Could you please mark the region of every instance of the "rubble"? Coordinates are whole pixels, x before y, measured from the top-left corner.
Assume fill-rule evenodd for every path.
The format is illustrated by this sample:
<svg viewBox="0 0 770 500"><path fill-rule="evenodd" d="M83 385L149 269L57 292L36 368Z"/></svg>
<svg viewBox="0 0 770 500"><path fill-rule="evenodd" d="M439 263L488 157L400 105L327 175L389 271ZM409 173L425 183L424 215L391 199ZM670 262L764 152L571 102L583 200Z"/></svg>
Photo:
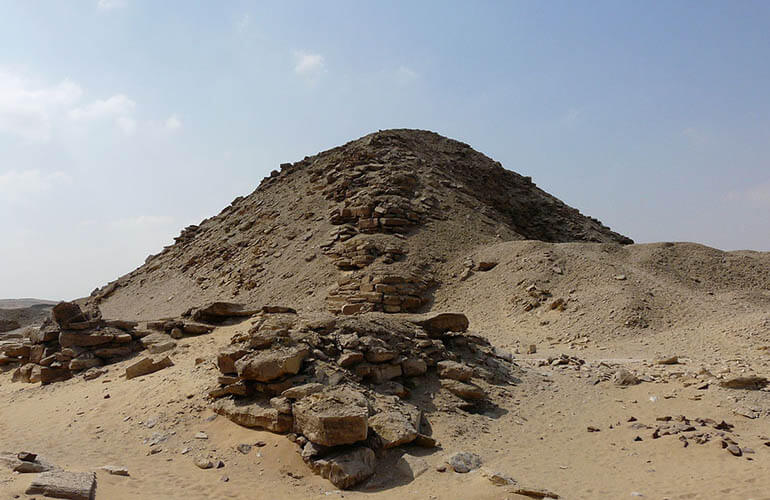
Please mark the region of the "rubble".
<svg viewBox="0 0 770 500"><path fill-rule="evenodd" d="M458 410L469 410L489 404L484 386L491 383L510 384L515 367L510 360L498 358L494 348L480 336L466 332L469 320L459 313L399 316L376 313L316 320L294 313L270 313L260 312L248 333L234 336L231 344L220 351L217 364L220 370L219 387L209 391L214 410L241 425L282 433L292 431L292 440L300 445L299 451L311 468L341 487L350 487L372 474L371 467L352 464L351 457L376 462L375 450L411 445L431 448L437 445L423 422L425 418L419 404L410 400L407 385L420 386L434 379L447 393L446 403L456 397Z"/></svg>

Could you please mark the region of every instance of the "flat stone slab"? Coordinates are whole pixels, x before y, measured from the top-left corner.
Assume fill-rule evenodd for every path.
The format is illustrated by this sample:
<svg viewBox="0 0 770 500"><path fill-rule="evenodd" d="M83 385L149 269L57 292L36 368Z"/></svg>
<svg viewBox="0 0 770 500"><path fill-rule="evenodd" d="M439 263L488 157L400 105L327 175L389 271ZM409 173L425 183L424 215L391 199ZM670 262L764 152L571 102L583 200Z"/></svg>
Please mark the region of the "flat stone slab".
<svg viewBox="0 0 770 500"><path fill-rule="evenodd" d="M94 473L59 471L42 472L35 478L25 492L27 495L40 494L50 497L67 499L72 500L93 500L96 488L96 479Z"/></svg>
<svg viewBox="0 0 770 500"><path fill-rule="evenodd" d="M272 432L281 433L287 432L292 428L292 416L280 413L277 409L273 408L266 401L236 401L229 399L222 399L213 404L212 409L218 414L223 415L235 423L250 428L259 428L268 430Z"/></svg>
<svg viewBox="0 0 770 500"><path fill-rule="evenodd" d="M125 372L126 379L131 379L140 376L152 373L174 365L174 364L168 356L147 356L126 367Z"/></svg>

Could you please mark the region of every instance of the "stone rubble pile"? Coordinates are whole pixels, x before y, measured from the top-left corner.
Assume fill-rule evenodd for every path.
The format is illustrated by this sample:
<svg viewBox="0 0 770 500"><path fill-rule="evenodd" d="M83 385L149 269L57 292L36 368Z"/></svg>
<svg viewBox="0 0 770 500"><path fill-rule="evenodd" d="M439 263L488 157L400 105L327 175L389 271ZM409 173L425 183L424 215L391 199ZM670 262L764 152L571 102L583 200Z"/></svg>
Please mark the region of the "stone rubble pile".
<svg viewBox="0 0 770 500"><path fill-rule="evenodd" d="M714 441L718 441L722 448L734 456L740 457L745 453L753 455L754 451L750 448L740 446L733 431L734 425L728 423L723 420L719 422L709 418L687 418L683 414L675 417L669 416L657 417L655 427L639 423L633 417L629 420L633 429L654 429L651 438L656 439L667 436L677 436L685 448L691 443L704 444ZM634 439L641 442L641 436Z"/></svg>
<svg viewBox="0 0 770 500"><path fill-rule="evenodd" d="M438 215L436 199L420 195L418 178L412 171L422 164L417 157L394 150L385 163L346 164L342 163L326 173L326 197L341 203L329 212L328 220L334 227L320 247L339 270L352 272L341 277L328 293L327 302L329 310L335 313L352 314L375 311L394 313L418 311L428 300L427 294L433 283L428 273L403 266L396 268L390 265L403 260L407 253L404 234L424 223L429 217Z"/></svg>
<svg viewBox="0 0 770 500"><path fill-rule="evenodd" d="M218 302L189 311L187 318L153 321L142 324L132 321L103 319L97 306L84 311L77 303L61 302L52 309L50 317L37 329L29 329L26 337L0 342L0 364L18 364L13 376L13 381L45 384L68 379L77 373L83 372L125 359L143 350L155 355L175 349L177 340L187 335L199 335L211 332L215 326L201 322L219 323L228 319L252 315L255 311L245 309L242 305ZM157 357L149 356L140 359L125 370L128 379L174 365L167 356Z"/></svg>
<svg viewBox="0 0 770 500"><path fill-rule="evenodd" d="M437 445L430 433L424 410L431 408L433 399L439 397L454 402L457 408L468 410L495 406L488 398L490 384L511 384L513 366L510 355L503 355L481 337L467 333L468 321L464 315L455 313L392 316L377 313L354 316L305 316L294 313L273 313L261 312L248 332L234 336L230 344L218 354L217 364L221 373L217 386L210 391L214 411L243 426L287 434L298 445L300 454L313 471L328 479L339 488L349 488L369 478L375 471L378 453L389 448L411 444L431 448Z"/></svg>

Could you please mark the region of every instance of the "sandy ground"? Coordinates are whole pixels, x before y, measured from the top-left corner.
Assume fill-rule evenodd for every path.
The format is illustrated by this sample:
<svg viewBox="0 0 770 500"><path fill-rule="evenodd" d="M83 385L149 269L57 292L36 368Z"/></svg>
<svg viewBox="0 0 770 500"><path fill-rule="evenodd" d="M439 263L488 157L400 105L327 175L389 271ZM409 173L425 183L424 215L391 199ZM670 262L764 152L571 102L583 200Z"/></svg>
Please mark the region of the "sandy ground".
<svg viewBox="0 0 770 500"><path fill-rule="evenodd" d="M184 339L172 357L175 367L129 381L121 377L126 361L109 367L109 373L94 381L73 380L44 387L10 382L10 372L0 375L0 430L3 451L32 450L65 469L77 471L98 470L97 499L320 498L368 498L473 499L526 498L510 493L510 487L493 485L479 470L466 474L436 471L447 454L466 449L482 456L486 470L507 474L523 485L547 489L567 498L701 498L770 499L770 447L762 443L768 441L768 392L726 390L713 386L701 391L676 375L701 365L698 359L684 359L684 364L658 368L645 365L652 354L637 338L575 350L542 343L537 354L516 356L527 374L500 404L503 415L438 414L428 417L443 448L427 454L410 449L393 452L415 455L409 459L427 470L413 480L395 471L385 471L386 479L353 491L339 492L327 481L313 475L303 463L291 442L281 435L245 429L212 414L202 396L215 376L214 352L245 324L220 328L210 335ZM718 441L684 447L675 435L651 439L652 429L632 429L628 419L653 426L657 417L678 415L724 420L734 425L734 440L756 452L736 458L721 448ZM603 359L611 359L641 372L646 369L676 374L667 381L620 388L610 382L592 383ZM0 470L0 498L23 498L31 476ZM563 353L579 357L597 370L538 366L539 360ZM225 465L222 469L201 470L193 464L198 455L221 459ZM111 476L97 468L107 464L126 466L131 477ZM734 413L735 408L751 406L765 412L753 420ZM239 443L265 442L245 456L234 449ZM194 438L202 430L209 439ZM589 433L588 426L600 429Z"/></svg>

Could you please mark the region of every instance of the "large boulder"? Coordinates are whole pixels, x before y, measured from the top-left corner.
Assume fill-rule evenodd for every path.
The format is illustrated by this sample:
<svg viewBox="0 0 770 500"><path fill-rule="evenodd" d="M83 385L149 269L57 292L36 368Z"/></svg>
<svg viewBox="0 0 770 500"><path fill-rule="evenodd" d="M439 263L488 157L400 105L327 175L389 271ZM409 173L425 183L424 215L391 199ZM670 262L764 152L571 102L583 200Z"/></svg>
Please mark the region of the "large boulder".
<svg viewBox="0 0 770 500"><path fill-rule="evenodd" d="M350 444L367 439L369 410L367 401L363 394L350 389L342 388L309 395L294 403L293 408L295 430L314 443L325 446L334 446Z"/></svg>
<svg viewBox="0 0 770 500"><path fill-rule="evenodd" d="M284 376L297 374L301 370L302 362L310 353L310 349L304 345L285 347L254 353L240 358L235 364L238 375L243 379L261 382L269 382Z"/></svg>
<svg viewBox="0 0 770 500"><path fill-rule="evenodd" d="M411 417L399 411L386 411L376 414L368 419L368 424L377 434L380 438L384 448L390 448L409 443L415 440L418 435L418 431Z"/></svg>
<svg viewBox="0 0 770 500"><path fill-rule="evenodd" d="M327 479L340 489L348 489L372 476L375 470L376 460L374 452L367 447L357 446L320 459L312 460L309 463L314 472Z"/></svg>
<svg viewBox="0 0 770 500"><path fill-rule="evenodd" d="M454 332L466 332L469 326L469 319L462 313L453 313L438 313L419 315L411 315L407 318L413 323L424 328L432 337L438 337L449 331Z"/></svg>
<svg viewBox="0 0 770 500"><path fill-rule="evenodd" d="M189 313L195 321L214 322L220 322L227 319L235 317L249 317L261 311L257 309L248 308L242 304L225 302L212 302L200 308L192 309Z"/></svg>
<svg viewBox="0 0 770 500"><path fill-rule="evenodd" d="M68 328L71 323L77 323L87 321L87 318L82 311L78 304L71 302L61 302L53 307L51 314L54 321L62 328Z"/></svg>

